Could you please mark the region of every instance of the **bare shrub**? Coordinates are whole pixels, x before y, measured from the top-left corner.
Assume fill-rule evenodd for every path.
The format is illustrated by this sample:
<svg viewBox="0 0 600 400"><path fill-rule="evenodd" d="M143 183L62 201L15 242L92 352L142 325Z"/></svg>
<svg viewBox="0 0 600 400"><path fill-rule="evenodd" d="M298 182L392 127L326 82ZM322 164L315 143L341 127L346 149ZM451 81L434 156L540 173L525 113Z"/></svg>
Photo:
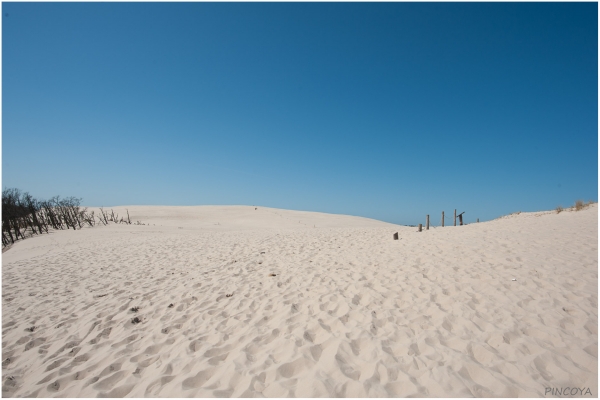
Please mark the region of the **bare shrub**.
<svg viewBox="0 0 600 400"><path fill-rule="evenodd" d="M85 224L92 226L96 225L94 211L87 213L87 208L80 207L81 199L73 197L63 198L56 196L47 201L40 201L34 198L26 192L22 193L19 189L7 188L2 191L2 243L3 247L9 246L16 241L37 234L48 233L50 228L57 230L68 229L72 228L73 230L82 229ZM98 220L106 226L109 222L132 224L127 209L127 219L121 218L111 210L110 215L101 208Z"/></svg>

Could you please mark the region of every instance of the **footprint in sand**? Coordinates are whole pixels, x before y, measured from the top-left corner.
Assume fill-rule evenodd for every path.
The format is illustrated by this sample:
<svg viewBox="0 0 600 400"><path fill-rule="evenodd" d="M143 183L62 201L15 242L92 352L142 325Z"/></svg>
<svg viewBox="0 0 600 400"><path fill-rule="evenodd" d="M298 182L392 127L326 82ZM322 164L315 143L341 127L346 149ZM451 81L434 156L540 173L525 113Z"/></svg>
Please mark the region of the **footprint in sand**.
<svg viewBox="0 0 600 400"><path fill-rule="evenodd" d="M140 367L145 368L153 364L157 361L158 361L160 357L159 355L155 355L155 356L150 357L139 362L138 365Z"/></svg>
<svg viewBox="0 0 600 400"><path fill-rule="evenodd" d="M199 372L193 377L185 379L182 383L182 389L187 390L201 387L214 375L216 368L209 368Z"/></svg>
<svg viewBox="0 0 600 400"><path fill-rule="evenodd" d="M31 336L23 336L21 339L17 340L17 344L21 344L29 342L30 339L31 341Z"/></svg>
<svg viewBox="0 0 600 400"><path fill-rule="evenodd" d="M70 359L68 358L62 358L51 363L46 369L46 371L50 371L58 367L64 363L66 361Z"/></svg>
<svg viewBox="0 0 600 400"><path fill-rule="evenodd" d="M60 389L60 385L59 381L55 381L55 382L47 386L47 390L51 392L58 392Z"/></svg>
<svg viewBox="0 0 600 400"><path fill-rule="evenodd" d="M81 364L89 360L90 356L88 354L84 354L76 357L75 358L71 364L73 366Z"/></svg>
<svg viewBox="0 0 600 400"><path fill-rule="evenodd" d="M46 338L38 338L28 342L25 347L24 351L27 351L31 349L36 346L37 346L45 342L46 340Z"/></svg>
<svg viewBox="0 0 600 400"><path fill-rule="evenodd" d="M158 396L159 393L167 383L171 382L175 377L176 376L162 376L162 377L149 384L146 389L145 394L147 396Z"/></svg>
<svg viewBox="0 0 600 400"><path fill-rule="evenodd" d="M97 382L93 387L98 390L103 391L111 390L115 385L125 377L125 371L119 371L102 380Z"/></svg>
<svg viewBox="0 0 600 400"><path fill-rule="evenodd" d="M310 347L310 352L313 358L316 362L318 362L322 354L322 346L320 345L315 345Z"/></svg>

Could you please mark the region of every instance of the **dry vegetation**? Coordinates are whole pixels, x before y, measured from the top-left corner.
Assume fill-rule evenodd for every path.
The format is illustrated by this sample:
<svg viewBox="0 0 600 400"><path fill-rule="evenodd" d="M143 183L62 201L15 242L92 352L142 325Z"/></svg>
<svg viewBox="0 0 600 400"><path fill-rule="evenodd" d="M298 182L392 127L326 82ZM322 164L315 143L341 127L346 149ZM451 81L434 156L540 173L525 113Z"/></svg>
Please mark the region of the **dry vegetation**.
<svg viewBox="0 0 600 400"><path fill-rule="evenodd" d="M564 210L562 206L560 206L560 205L556 207L556 213L558 214Z"/></svg>
<svg viewBox="0 0 600 400"><path fill-rule="evenodd" d="M591 205L596 203L598 203L590 199L587 203L582 200L577 200L574 205L570 207L570 211L579 211L587 208ZM555 208L557 214L566 210L561 206L560 205Z"/></svg>
<svg viewBox="0 0 600 400"><path fill-rule="evenodd" d="M127 211L127 218L120 217L111 210L110 214L100 207L100 215L95 216L93 211L88 213L86 208L79 207L81 199L73 197L61 199L58 195L49 200L39 200L34 198L27 192L23 193L17 189L10 188L2 190L2 244L3 248L12 244L18 240L38 234L48 233L50 229L56 230L71 229L82 229L85 225L96 226L96 216L101 224L107 225L111 222L116 223L132 224ZM144 225L137 221L136 225Z"/></svg>
<svg viewBox="0 0 600 400"><path fill-rule="evenodd" d="M584 200L577 200L574 205L565 209L560 205L557 206L554 211L558 214L559 214L564 211L578 211L586 209L591 205L598 203L597 202L597 201L590 200L587 202L582 201ZM520 211L501 216L496 219L499 219L518 215L522 212Z"/></svg>

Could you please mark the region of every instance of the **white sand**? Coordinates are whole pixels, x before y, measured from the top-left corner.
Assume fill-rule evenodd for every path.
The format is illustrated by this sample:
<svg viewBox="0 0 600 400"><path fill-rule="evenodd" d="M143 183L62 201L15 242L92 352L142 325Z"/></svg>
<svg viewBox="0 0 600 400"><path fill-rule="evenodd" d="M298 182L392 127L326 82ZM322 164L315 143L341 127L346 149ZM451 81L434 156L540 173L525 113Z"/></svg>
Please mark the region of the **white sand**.
<svg viewBox="0 0 600 400"><path fill-rule="evenodd" d="M226 396L307 397L428 396L432 397L509 396L543 397L547 387L587 387L598 397L598 250L598 210L596 205L582 211L527 213L463 227L434 228L418 234L417 230L363 218L243 206L169 207L127 207L132 218L155 226L116 225L57 232L19 242L2 255L2 396L75 397L158 397ZM399 232L400 240L392 241L392 233Z"/></svg>

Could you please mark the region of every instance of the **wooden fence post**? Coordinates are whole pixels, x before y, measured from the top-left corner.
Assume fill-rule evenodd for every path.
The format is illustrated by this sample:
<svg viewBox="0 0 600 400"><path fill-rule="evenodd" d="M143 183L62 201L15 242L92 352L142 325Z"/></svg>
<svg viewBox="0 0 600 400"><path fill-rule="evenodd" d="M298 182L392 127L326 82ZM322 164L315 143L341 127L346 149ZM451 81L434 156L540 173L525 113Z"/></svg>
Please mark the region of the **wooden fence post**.
<svg viewBox="0 0 600 400"><path fill-rule="evenodd" d="M427 215L426 218L426 230L429 230L429 215Z"/></svg>
<svg viewBox="0 0 600 400"><path fill-rule="evenodd" d="M444 211L442 211L442 222L441 226L444 227L444 222L445 224L444 217Z"/></svg>
<svg viewBox="0 0 600 400"><path fill-rule="evenodd" d="M454 211L454 226L456 226L456 208Z"/></svg>
<svg viewBox="0 0 600 400"><path fill-rule="evenodd" d="M422 232L422 224L419 224L418 230L419 228L419 230L417 231Z"/></svg>
<svg viewBox="0 0 600 400"><path fill-rule="evenodd" d="M479 223L479 218L477 218L477 223Z"/></svg>
<svg viewBox="0 0 600 400"><path fill-rule="evenodd" d="M398 232L395 232L393 236L394 240L398 240Z"/></svg>

